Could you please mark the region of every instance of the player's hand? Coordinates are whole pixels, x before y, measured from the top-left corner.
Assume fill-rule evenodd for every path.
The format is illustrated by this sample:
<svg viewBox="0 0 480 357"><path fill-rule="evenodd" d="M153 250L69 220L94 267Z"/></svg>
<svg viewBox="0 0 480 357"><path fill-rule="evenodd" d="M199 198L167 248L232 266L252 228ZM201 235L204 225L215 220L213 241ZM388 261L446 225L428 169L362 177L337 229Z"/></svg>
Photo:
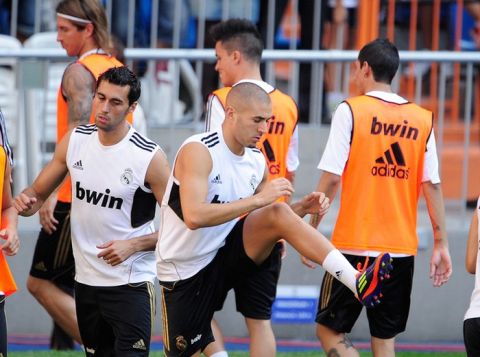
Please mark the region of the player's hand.
<svg viewBox="0 0 480 357"><path fill-rule="evenodd" d="M110 265L115 266L123 262L135 252L133 246L130 241L127 240L123 241L116 240L112 241L109 241L100 245L97 245L97 248L101 250L97 255L98 258L103 259L106 263Z"/></svg>
<svg viewBox="0 0 480 357"><path fill-rule="evenodd" d="M57 202L57 198L56 194L52 194L44 203L39 210L39 219L43 229L46 233L51 234L56 230L59 222L55 219L54 214L54 209Z"/></svg>
<svg viewBox="0 0 480 357"><path fill-rule="evenodd" d="M274 202L278 199L283 196L289 197L293 194L294 190L292 185L290 181L284 178L278 178L270 181L266 183L263 189L257 194L257 198L261 200L260 203L262 207L266 206Z"/></svg>
<svg viewBox="0 0 480 357"><path fill-rule="evenodd" d="M31 210L33 206L37 201L36 197L31 197L22 192L13 200L13 205L14 207L20 215L24 214Z"/></svg>
<svg viewBox="0 0 480 357"><path fill-rule="evenodd" d="M330 201L328 197L322 192L313 192L305 196L304 196L300 202L303 210L305 214L316 214L320 216L320 217L326 214L330 206Z"/></svg>
<svg viewBox="0 0 480 357"><path fill-rule="evenodd" d="M0 231L0 239L2 239L6 241L1 244L1 247L2 251L6 254L10 256L16 255L19 249L20 243L17 231L16 229L3 229L1 230Z"/></svg>
<svg viewBox="0 0 480 357"><path fill-rule="evenodd" d="M301 255L300 258L302 263L306 266L311 269L315 269L317 266L317 264L305 257Z"/></svg>
<svg viewBox="0 0 480 357"><path fill-rule="evenodd" d="M438 287L446 283L449 279L452 273L452 264L447 244L442 241L438 240L434 240L434 246L432 252L432 256L430 262L430 277L433 281L433 286Z"/></svg>

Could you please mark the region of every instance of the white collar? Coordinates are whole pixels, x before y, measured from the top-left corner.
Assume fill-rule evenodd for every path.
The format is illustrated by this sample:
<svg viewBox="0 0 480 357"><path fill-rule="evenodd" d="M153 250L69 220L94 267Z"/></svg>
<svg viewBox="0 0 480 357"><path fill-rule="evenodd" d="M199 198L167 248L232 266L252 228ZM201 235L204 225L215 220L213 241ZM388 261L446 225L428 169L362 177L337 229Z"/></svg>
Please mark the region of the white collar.
<svg viewBox="0 0 480 357"><path fill-rule="evenodd" d="M83 59L88 56L92 54L106 54L106 53L103 49L99 48L95 48L93 49L88 51L83 54L79 57L79 60Z"/></svg>

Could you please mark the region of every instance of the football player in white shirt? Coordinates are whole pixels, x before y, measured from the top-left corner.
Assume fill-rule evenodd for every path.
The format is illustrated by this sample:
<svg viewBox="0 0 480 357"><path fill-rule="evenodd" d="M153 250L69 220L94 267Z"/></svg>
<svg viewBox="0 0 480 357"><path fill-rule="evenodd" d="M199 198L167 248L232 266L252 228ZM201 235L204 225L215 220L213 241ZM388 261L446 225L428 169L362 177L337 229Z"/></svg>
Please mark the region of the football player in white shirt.
<svg viewBox="0 0 480 357"><path fill-rule="evenodd" d="M197 356L214 340L210 323L219 301L238 279L253 274L268 257L277 241L283 238L301 253L335 275L357 295L361 301L367 305L374 304L381 288L383 279L391 268L389 254L381 254L372 268L361 274L351 266L342 254L319 232L301 219L307 214L322 214L328 207L328 201L322 193L313 192L290 206L283 202L275 202L280 196L291 196L293 192L292 184L284 177L267 182L268 173L262 154L255 146L267 129L268 121L272 115L271 100L267 93L256 84L244 82L233 87L227 96L225 121L218 131L195 135L186 140L178 152L162 204L162 224L156 249L157 261L157 273L162 289L164 351L167 356Z"/></svg>
<svg viewBox="0 0 480 357"><path fill-rule="evenodd" d="M63 180L68 171L72 180L72 205L71 216L72 244L75 261L75 294L78 325L87 356L110 355L148 356L154 310L154 291L155 265L154 250L158 235L154 230L152 222L154 215L156 201L161 201L170 170L165 155L155 143L137 133L127 122L127 115L134 111L140 94L140 81L127 67L115 67L105 72L99 78L93 105L95 124L79 126L65 136L57 147L53 158L32 184L15 198L14 205L18 212L25 216L35 213L50 194Z"/></svg>

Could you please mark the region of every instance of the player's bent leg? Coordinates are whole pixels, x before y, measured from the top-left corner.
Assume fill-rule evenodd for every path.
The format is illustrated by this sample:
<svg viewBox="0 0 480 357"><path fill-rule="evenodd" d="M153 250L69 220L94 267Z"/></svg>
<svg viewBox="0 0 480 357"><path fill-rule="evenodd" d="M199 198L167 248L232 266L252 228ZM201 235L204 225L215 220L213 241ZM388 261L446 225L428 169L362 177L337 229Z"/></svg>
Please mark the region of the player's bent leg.
<svg viewBox="0 0 480 357"><path fill-rule="evenodd" d="M395 338L386 339L382 339L375 337L372 336L371 340L371 344L372 352L374 357L395 357Z"/></svg>
<svg viewBox="0 0 480 357"><path fill-rule="evenodd" d="M255 263L260 264L269 256L275 243L280 239L284 239L288 242L303 256L320 265L344 284L353 292L359 296L359 300L367 306L371 306L372 301L376 302L380 297L384 279L388 279L388 274L392 267L388 253L381 254L375 263L375 269L361 274L348 262L342 254L338 252L328 239L293 212L289 205L283 203L275 203L254 211L246 217L243 232L243 241L246 253ZM360 278L367 282L359 282Z"/></svg>
<svg viewBox="0 0 480 357"><path fill-rule="evenodd" d="M289 205L285 203L274 203L252 212L246 217L245 221L243 237L245 249L248 256L258 264L262 263L269 255L277 241L280 239L284 239L289 243L301 254L318 264L322 264L329 252L335 249L328 239L293 212Z"/></svg>
<svg viewBox="0 0 480 357"><path fill-rule="evenodd" d="M317 324L316 334L321 343L322 347L324 351L327 356L357 357L359 357L359 353L348 338L346 334L337 332L324 325Z"/></svg>
<svg viewBox="0 0 480 357"><path fill-rule="evenodd" d="M27 279L27 288L29 291L35 298L47 311L61 328L66 332L74 339L78 342L82 344L76 316L74 298L51 282L51 281L34 277L30 275Z"/></svg>
<svg viewBox="0 0 480 357"><path fill-rule="evenodd" d="M247 328L249 332L250 340L250 357L274 357L276 354L276 348L275 337L272 328L270 320L261 320L249 318L245 318Z"/></svg>
<svg viewBox="0 0 480 357"><path fill-rule="evenodd" d="M219 325L218 324L214 318L211 322L211 325L212 331L215 341L211 343L205 348L203 352L205 356L210 357L216 357L221 356L221 353L225 351L224 356L228 356L225 349L223 335Z"/></svg>

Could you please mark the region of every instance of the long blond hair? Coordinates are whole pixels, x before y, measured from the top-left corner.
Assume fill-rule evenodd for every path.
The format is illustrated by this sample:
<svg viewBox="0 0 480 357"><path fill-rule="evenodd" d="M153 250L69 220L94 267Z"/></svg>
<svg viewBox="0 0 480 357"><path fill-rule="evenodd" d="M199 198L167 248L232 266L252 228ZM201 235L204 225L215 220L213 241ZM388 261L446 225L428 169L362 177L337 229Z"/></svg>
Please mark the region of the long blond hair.
<svg viewBox="0 0 480 357"><path fill-rule="evenodd" d="M105 51L109 53L112 51L113 46L111 38L108 31L108 25L105 10L98 0L63 0L56 6L56 12L59 13L90 21L94 25L93 37L97 45ZM87 24L80 22L76 22L73 20L69 20L80 30L85 28Z"/></svg>

